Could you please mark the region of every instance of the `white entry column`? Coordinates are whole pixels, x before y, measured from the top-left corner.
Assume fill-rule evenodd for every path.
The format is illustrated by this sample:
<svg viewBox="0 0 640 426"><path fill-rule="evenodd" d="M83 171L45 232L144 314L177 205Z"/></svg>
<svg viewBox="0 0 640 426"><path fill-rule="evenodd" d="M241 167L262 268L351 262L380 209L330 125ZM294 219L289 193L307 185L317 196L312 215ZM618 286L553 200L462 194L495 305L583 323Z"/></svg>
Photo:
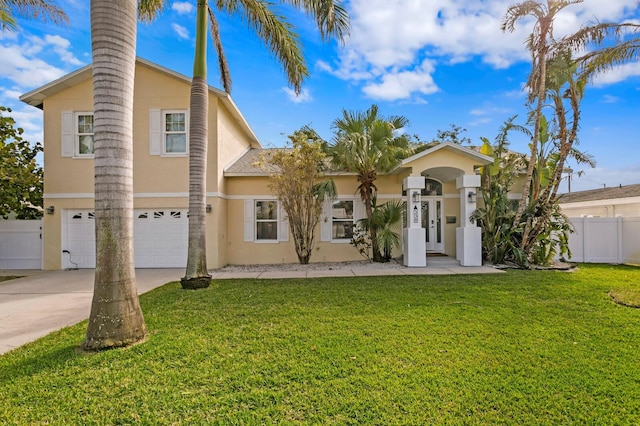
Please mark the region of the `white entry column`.
<svg viewBox="0 0 640 426"><path fill-rule="evenodd" d="M481 177L478 175L462 175L457 177L456 182L456 187L460 192L460 210L461 218L460 222L461 226L456 229L456 259L460 262L461 266L482 266L482 237L480 228L470 221L470 217L477 208L477 189L481 184Z"/></svg>
<svg viewBox="0 0 640 426"><path fill-rule="evenodd" d="M426 231L422 226L422 221L421 190L425 188L425 177L421 176L417 177L411 176L403 179L403 188L406 192L407 220L407 226L403 231L403 262L405 266L412 267L426 267Z"/></svg>

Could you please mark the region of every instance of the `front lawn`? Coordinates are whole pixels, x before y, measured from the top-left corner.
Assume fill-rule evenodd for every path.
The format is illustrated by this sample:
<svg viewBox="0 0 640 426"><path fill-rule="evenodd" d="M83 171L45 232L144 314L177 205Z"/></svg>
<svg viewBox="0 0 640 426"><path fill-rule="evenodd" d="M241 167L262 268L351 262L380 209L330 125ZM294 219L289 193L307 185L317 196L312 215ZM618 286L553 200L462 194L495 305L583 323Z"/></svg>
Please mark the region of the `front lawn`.
<svg viewBox="0 0 640 426"><path fill-rule="evenodd" d="M0 424L310 424L640 424L640 310L616 305L607 293L614 289L640 290L640 268L586 265L574 272L514 271L498 275L473 275L294 280L235 280L214 282L211 288L198 291L181 291L179 283L172 283L144 295L141 300L151 335L146 342L128 349L85 354L78 351L87 322L66 329L0 357Z"/></svg>

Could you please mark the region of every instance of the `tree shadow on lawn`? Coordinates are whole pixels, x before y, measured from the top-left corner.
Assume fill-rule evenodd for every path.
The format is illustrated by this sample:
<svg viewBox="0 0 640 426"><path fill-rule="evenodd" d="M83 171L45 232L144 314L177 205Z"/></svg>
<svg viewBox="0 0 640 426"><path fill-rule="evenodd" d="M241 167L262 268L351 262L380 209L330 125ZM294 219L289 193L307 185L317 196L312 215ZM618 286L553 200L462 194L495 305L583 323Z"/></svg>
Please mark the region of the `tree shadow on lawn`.
<svg viewBox="0 0 640 426"><path fill-rule="evenodd" d="M10 383L14 380L24 377L36 376L42 373L57 371L67 365L92 354L82 349L87 322L83 322L63 328L24 345L0 356L0 384L6 380Z"/></svg>

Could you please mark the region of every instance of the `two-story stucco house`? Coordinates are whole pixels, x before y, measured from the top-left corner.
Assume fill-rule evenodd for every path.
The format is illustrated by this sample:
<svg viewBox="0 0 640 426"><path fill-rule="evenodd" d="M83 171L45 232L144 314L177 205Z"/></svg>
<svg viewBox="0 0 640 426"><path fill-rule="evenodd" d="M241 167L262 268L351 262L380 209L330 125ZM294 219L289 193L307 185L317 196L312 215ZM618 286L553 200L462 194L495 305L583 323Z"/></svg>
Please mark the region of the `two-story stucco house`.
<svg viewBox="0 0 640 426"><path fill-rule="evenodd" d="M186 263L188 218L189 78L139 58L136 67L134 105L134 242L136 267L184 267ZM207 199L207 254L209 266L215 268L230 264L289 263L298 262L285 214L268 188L268 173L254 166L263 150L258 139L228 94L210 87ZM93 216L93 115L91 66L87 66L22 96L21 100L44 111L44 170L43 269L59 269L71 267L91 268L95 266L95 242ZM425 266L427 252L442 253L455 257L465 266L481 265L480 230L467 219L475 208L477 188L480 184L476 168L493 160L463 146L445 143L406 159L392 172L377 179L379 203L391 199L407 200L408 222L403 235L403 253L406 266ZM312 256L311 262L356 260L362 258L349 242L355 222L364 216L364 208L356 193L357 181L353 174L335 172L332 176L338 189L338 198L326 203L318 235L317 249Z"/></svg>

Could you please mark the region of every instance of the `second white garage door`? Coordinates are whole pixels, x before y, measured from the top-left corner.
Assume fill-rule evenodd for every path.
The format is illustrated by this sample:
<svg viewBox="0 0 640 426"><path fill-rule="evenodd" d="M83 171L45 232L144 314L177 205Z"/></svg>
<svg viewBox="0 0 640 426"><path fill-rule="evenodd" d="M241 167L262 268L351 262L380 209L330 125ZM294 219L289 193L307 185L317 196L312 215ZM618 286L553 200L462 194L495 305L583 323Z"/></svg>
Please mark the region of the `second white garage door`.
<svg viewBox="0 0 640 426"><path fill-rule="evenodd" d="M134 242L135 264L137 268L153 268L186 267L188 240L188 218L186 209L135 209L134 214ZM63 268L73 267L69 260L78 264L79 268L95 268L95 228L93 211L85 210L67 210L65 228L66 238L62 248L70 253L63 253Z"/></svg>

